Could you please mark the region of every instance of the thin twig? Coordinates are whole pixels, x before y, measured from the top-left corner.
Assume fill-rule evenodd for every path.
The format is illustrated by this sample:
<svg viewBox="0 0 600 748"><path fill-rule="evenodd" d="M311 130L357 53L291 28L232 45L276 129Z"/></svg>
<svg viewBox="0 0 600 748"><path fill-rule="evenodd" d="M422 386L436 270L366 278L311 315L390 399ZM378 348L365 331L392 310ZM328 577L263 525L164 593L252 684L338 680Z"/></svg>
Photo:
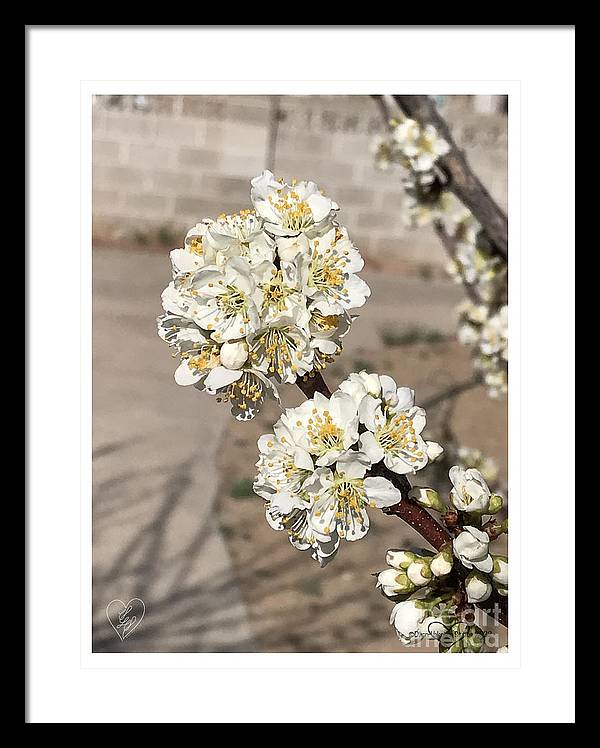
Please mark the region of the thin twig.
<svg viewBox="0 0 600 748"><path fill-rule="evenodd" d="M455 397L481 384L481 379L476 376L470 379L453 385L447 389L433 396L422 403L422 407L426 409L432 408L445 401Z"/></svg>
<svg viewBox="0 0 600 748"><path fill-rule="evenodd" d="M445 120L439 113L432 98L425 95L394 95L394 99L404 113L424 126L429 124L434 126L439 134L450 146L450 152L436 162L448 178L448 187L476 218L493 246L493 250L508 262L508 223L506 215L494 200L486 188L472 170L463 152L459 149Z"/></svg>

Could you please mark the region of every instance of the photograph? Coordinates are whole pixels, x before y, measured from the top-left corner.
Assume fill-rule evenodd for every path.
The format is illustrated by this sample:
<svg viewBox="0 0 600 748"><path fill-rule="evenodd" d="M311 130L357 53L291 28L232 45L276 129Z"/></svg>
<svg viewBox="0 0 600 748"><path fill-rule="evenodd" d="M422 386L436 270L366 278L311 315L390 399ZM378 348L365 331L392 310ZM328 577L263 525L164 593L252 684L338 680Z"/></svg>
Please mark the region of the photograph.
<svg viewBox="0 0 600 748"><path fill-rule="evenodd" d="M508 314L507 168L509 95L214 96L100 95L93 96L93 652L504 652L508 642L507 434Z"/></svg>
<svg viewBox="0 0 600 748"><path fill-rule="evenodd" d="M575 723L575 129L575 26L250 25L25 25L25 724L308 724Z"/></svg>

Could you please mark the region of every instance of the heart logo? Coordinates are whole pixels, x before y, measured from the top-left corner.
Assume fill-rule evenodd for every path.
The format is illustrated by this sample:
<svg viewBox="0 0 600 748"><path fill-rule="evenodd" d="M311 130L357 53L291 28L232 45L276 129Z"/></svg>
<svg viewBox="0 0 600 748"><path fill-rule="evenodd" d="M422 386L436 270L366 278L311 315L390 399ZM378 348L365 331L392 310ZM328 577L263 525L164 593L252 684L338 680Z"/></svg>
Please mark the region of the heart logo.
<svg viewBox="0 0 600 748"><path fill-rule="evenodd" d="M140 624L145 614L145 604L140 598L132 598L125 604L122 600L118 599L113 600L106 606L106 615L111 625L121 640L124 641Z"/></svg>

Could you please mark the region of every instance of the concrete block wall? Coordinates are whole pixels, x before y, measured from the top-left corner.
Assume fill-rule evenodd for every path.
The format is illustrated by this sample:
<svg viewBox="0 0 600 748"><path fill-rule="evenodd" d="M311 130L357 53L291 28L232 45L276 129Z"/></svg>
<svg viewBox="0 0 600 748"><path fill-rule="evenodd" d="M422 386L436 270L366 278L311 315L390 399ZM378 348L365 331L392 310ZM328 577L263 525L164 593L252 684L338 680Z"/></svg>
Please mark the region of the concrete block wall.
<svg viewBox="0 0 600 748"><path fill-rule="evenodd" d="M179 244L187 228L202 218L249 207L249 180L264 169L273 155L276 176L312 179L341 205L340 216L373 269L395 263L443 264L444 256L430 229L408 230L401 219L403 195L397 171L380 172L375 168L370 148L374 135L383 130L380 112L369 96L237 96L180 96L112 97L95 97L93 116L93 226L95 244ZM460 144L466 148L474 168L497 199L506 205L506 118L502 113L477 111L473 97L451 97L442 104ZM274 152L271 147L274 104L280 111Z"/></svg>

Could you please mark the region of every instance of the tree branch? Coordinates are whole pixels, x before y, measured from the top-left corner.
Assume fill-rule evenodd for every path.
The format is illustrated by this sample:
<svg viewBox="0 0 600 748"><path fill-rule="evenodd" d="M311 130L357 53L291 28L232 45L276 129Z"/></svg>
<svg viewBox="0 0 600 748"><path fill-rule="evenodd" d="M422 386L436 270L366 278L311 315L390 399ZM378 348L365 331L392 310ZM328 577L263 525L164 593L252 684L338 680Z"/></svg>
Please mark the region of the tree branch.
<svg viewBox="0 0 600 748"><path fill-rule="evenodd" d="M454 193L474 215L498 254L508 261L508 226L507 217L472 170L464 154L458 147L444 118L439 114L431 97L423 95L394 95L394 99L404 113L424 126L430 124L434 126L439 134L447 141L450 147L450 152L436 161L449 180L448 189Z"/></svg>
<svg viewBox="0 0 600 748"><path fill-rule="evenodd" d="M452 542L453 537L427 510L408 497L411 485L407 477L394 473L386 468L382 462L371 468L371 474L375 476L379 475L388 479L402 493L402 501L397 504L382 510L385 514L396 516L404 521L414 529L437 551ZM297 384L308 399L312 398L316 391L327 397L331 397L331 393L320 372L315 371L313 377L297 380ZM486 612L493 606L494 602L498 602L497 615L496 620L504 626L508 626L507 609L507 598L497 596L492 600L477 606Z"/></svg>
<svg viewBox="0 0 600 748"><path fill-rule="evenodd" d="M455 384L443 391L438 393L422 403L422 407L426 409L431 408L439 404L448 399L453 398L481 384L481 379L477 376L472 378Z"/></svg>

